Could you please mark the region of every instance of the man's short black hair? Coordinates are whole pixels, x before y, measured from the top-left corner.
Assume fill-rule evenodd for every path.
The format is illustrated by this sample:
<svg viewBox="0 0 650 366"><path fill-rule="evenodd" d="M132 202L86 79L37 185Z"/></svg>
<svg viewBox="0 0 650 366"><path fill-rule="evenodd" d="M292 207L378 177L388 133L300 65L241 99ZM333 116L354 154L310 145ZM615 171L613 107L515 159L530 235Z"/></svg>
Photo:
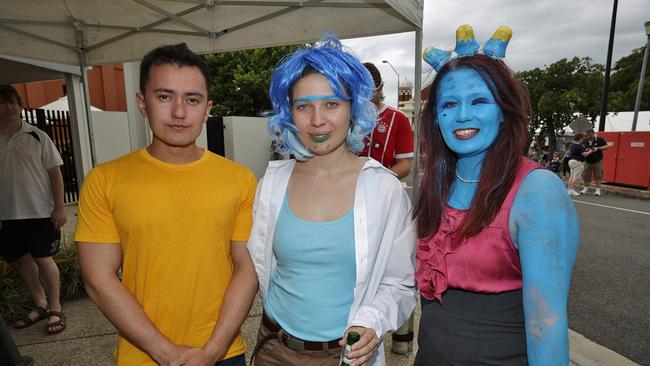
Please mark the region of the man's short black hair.
<svg viewBox="0 0 650 366"><path fill-rule="evenodd" d="M16 89L11 85L7 84L3 85L0 85L0 102L8 102L14 100L18 103L18 105L22 107L22 100Z"/></svg>
<svg viewBox="0 0 650 366"><path fill-rule="evenodd" d="M162 46L155 49L145 55L141 62L140 69L140 91L144 93L146 85L149 79L150 73L150 69L154 66L169 64L175 65L178 67L197 67L203 74L208 92L211 79L209 70L202 58L190 50L185 43L178 43L180 44Z"/></svg>
<svg viewBox="0 0 650 366"><path fill-rule="evenodd" d="M375 86L376 90L377 89L383 84L381 75L379 71L373 63L367 62L363 64L370 73L373 79Z"/></svg>

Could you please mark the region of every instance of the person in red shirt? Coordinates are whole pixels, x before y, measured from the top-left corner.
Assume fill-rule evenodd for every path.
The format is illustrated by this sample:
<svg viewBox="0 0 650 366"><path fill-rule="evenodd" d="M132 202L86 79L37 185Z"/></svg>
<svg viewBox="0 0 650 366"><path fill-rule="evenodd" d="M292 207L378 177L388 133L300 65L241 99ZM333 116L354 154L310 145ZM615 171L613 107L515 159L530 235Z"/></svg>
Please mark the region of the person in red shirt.
<svg viewBox="0 0 650 366"><path fill-rule="evenodd" d="M365 146L359 156L368 156L379 162L384 166L394 172L400 180L409 175L411 170L411 163L414 155L413 132L407 116L402 112L383 103L382 99L383 83L380 72L373 63L367 62L363 64L372 76L375 87L375 91L372 98L372 102L376 106L378 114L378 122L374 129L365 139ZM414 334L413 327L413 313L409 320L393 333L391 351L396 354L407 354L412 351Z"/></svg>
<svg viewBox="0 0 650 366"><path fill-rule="evenodd" d="M378 122L374 129L367 137L365 146L360 155L373 158L392 171L401 179L409 175L411 168L411 162L414 155L413 138L413 132L407 116L402 112L383 103L381 99L383 88L383 83L380 73L374 64L368 62L363 64L368 70L372 77L376 88L372 101L375 105L378 111Z"/></svg>

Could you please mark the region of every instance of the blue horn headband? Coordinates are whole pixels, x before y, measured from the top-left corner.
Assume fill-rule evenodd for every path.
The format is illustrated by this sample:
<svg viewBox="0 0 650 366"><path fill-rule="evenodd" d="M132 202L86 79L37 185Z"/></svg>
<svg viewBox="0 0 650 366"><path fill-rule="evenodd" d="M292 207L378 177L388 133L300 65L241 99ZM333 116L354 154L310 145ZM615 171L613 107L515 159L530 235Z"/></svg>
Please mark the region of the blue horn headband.
<svg viewBox="0 0 650 366"><path fill-rule="evenodd" d="M430 47L426 48L423 54L423 59L439 73L443 66L453 58L472 56L479 53L480 47L474 36L473 28L469 25L461 25L456 32L456 46L454 51L446 51L438 48ZM500 59L505 57L506 49L512 36L512 30L506 26L501 26L495 31L493 35L485 44L482 48L482 53L495 59Z"/></svg>

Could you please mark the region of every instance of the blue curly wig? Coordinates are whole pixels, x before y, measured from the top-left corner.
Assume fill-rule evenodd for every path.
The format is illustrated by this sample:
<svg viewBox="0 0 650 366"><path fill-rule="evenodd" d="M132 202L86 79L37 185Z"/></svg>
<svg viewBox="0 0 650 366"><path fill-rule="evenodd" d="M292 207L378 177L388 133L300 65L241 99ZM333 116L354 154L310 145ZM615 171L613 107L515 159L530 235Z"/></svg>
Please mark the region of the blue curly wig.
<svg viewBox="0 0 650 366"><path fill-rule="evenodd" d="M273 72L270 88L270 97L276 114L269 121L269 131L275 140L275 148L278 153L285 154L293 154L297 160L306 161L314 155L302 144L297 136L297 130L292 119L292 109L291 90L295 82L308 73L316 72L326 77L336 96L343 100L351 100L351 127L346 142L349 149L354 152L362 151L364 137L373 129L377 121L377 113L374 105L371 101L374 91L374 85L371 75L358 59L348 52L344 51L341 43L335 35L326 33L314 47L298 50L286 56Z"/></svg>

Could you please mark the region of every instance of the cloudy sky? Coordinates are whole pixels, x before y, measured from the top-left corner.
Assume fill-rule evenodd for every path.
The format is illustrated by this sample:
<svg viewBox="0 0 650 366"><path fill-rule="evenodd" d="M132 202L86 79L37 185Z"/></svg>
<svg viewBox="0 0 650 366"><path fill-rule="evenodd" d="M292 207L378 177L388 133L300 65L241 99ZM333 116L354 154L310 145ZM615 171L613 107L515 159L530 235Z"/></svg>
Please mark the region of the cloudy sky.
<svg viewBox="0 0 650 366"><path fill-rule="evenodd" d="M597 63L605 64L606 59L613 4L613 0L492 0L486 1L472 0L424 0L424 18L423 49L430 45L451 50L455 44L455 29L464 23L472 25L477 39L482 45L499 25L506 25L513 29L513 36L507 51L506 62L517 72L551 64L563 58L590 57ZM383 60L388 60L400 75L400 82L414 81L414 63L415 37L413 32L347 40L343 43L351 48L361 60L375 63L381 72L385 84L384 91L388 104L396 105L397 76ZM620 58L630 53L632 49L644 46L647 39L643 24L650 19L650 0L619 0L618 4L612 66ZM423 69L430 69L427 64L423 62Z"/></svg>

